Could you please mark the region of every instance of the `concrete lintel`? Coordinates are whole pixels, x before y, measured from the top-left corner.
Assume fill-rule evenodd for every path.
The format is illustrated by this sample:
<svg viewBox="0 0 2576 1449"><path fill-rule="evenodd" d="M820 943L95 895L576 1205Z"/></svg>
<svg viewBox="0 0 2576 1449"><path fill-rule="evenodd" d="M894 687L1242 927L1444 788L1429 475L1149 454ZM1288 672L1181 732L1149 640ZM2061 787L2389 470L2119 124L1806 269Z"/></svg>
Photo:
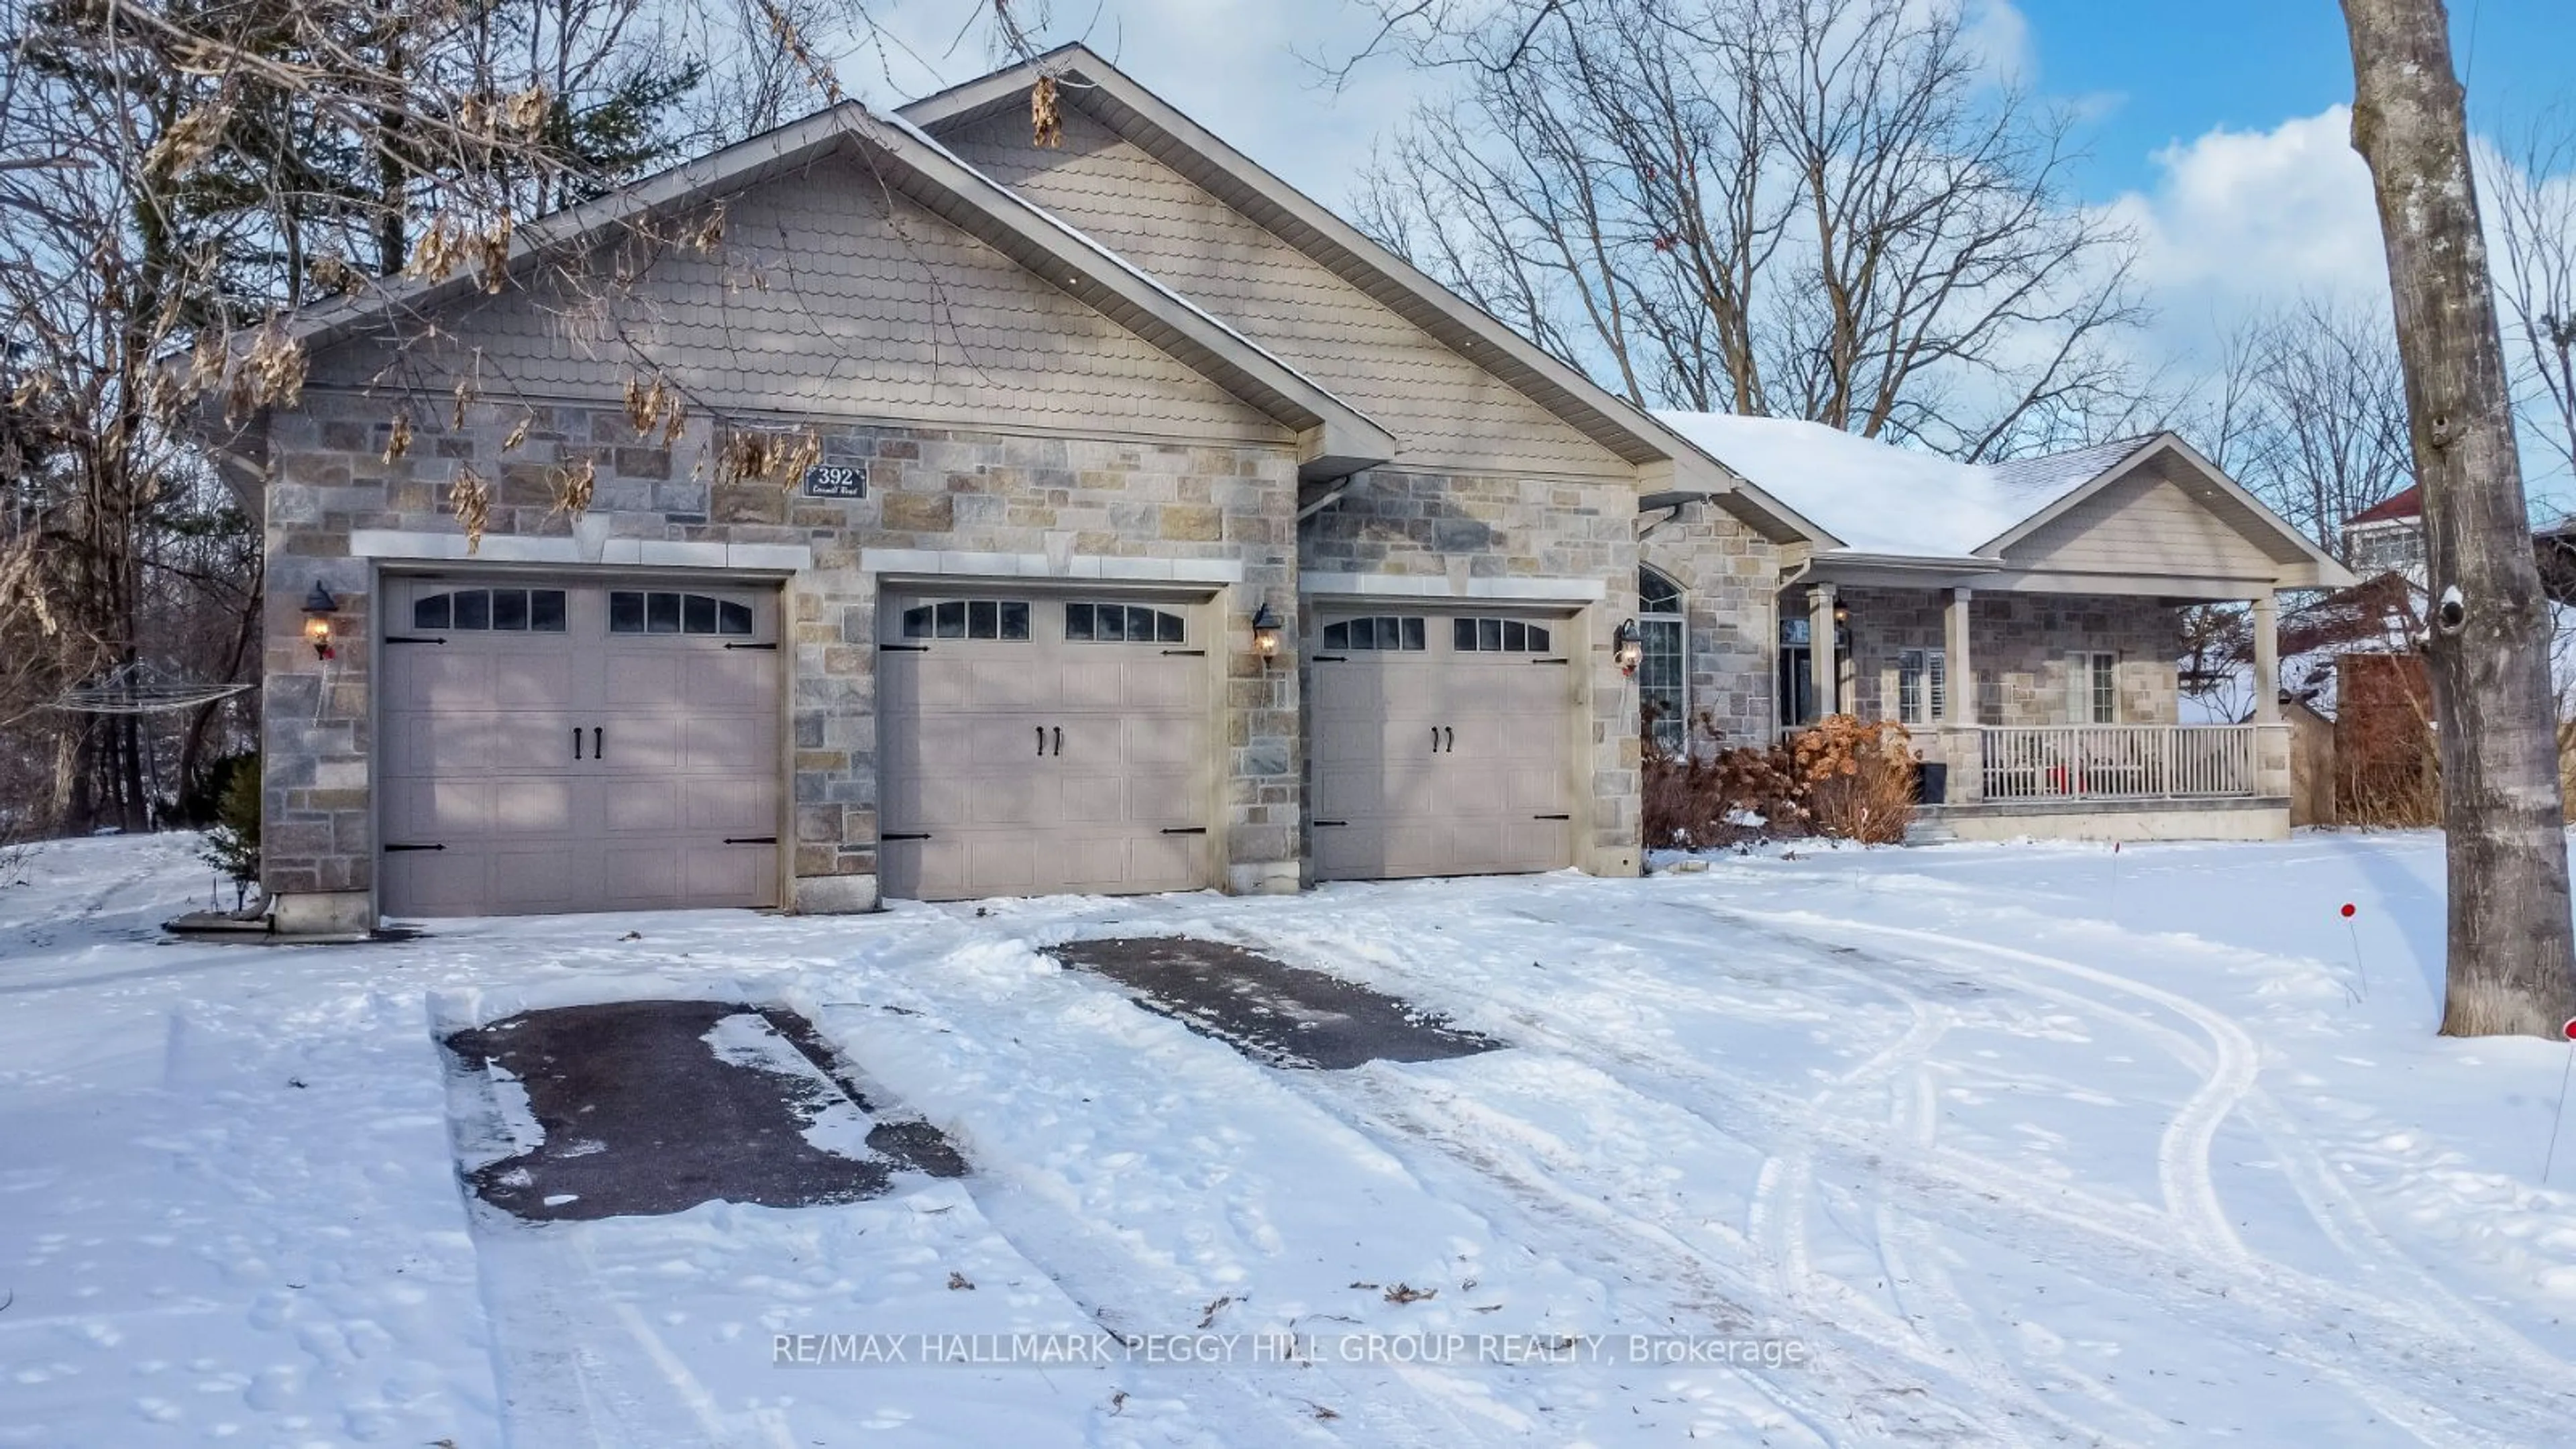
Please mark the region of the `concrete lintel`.
<svg viewBox="0 0 2576 1449"><path fill-rule="evenodd" d="M1412 575L1305 572L1300 579L1300 591L1303 595L1402 598L1442 598L1523 602L1586 604L1600 601L1608 595L1605 581L1595 578L1471 577L1459 583L1444 575Z"/></svg>
<svg viewBox="0 0 2576 1449"><path fill-rule="evenodd" d="M801 572L812 568L812 549L803 545L741 544L626 538L608 538L591 554L580 539L567 536L484 535L479 549L469 552L463 533L365 529L351 531L350 556L388 561L531 564L581 566L590 564L747 570L766 572Z"/></svg>
<svg viewBox="0 0 2576 1449"><path fill-rule="evenodd" d="M1056 560L1045 553L1026 554L947 550L897 549L862 549L859 566L864 573L985 578L1056 578L1196 584L1219 586L1243 583L1247 570L1239 559L1073 555Z"/></svg>

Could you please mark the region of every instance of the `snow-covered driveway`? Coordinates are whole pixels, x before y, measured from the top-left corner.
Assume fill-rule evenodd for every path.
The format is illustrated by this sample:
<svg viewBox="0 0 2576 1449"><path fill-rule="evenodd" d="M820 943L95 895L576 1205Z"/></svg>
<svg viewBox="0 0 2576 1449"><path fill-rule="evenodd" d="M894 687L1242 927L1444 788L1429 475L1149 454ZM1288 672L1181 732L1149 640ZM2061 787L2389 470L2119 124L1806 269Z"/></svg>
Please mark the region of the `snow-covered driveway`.
<svg viewBox="0 0 2576 1449"><path fill-rule="evenodd" d="M1628 883L1570 877L1341 887L1295 899L1054 899L807 920L709 913L450 923L410 944L282 949L161 943L151 926L206 885L183 840L49 846L28 885L0 891L0 1443L786 1444L1757 1443L2553 1443L2576 1414L2576 1193L2538 1186L2566 1049L2435 1039L2440 853L2428 836L2313 837L2275 846L1959 847L1732 860ZM774 1002L803 1013L890 1093L946 1130L976 1169L962 1182L910 1181L878 1201L785 1211L716 1203L668 1217L528 1225L467 1205L453 1152L488 1127L452 1098L434 1034L533 1007L647 995ZM1266 1068L1038 952L1068 937L1166 933L1226 940L1400 996L1512 1045L1477 1057L1319 1073ZM1145 1336L1143 1349L1030 1361L1102 1333Z"/></svg>

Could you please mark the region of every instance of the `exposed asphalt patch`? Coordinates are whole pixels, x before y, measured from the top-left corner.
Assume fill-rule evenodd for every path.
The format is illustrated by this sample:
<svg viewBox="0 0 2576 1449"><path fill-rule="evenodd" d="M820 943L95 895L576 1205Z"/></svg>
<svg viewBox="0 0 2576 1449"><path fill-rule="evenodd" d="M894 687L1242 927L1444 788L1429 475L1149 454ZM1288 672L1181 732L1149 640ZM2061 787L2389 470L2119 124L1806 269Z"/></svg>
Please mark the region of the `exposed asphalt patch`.
<svg viewBox="0 0 2576 1449"><path fill-rule="evenodd" d="M448 1036L445 1043L469 1072L500 1070L521 1083L545 1141L531 1149L475 1168L467 1176L483 1200L525 1219L551 1220L676 1213L711 1199L789 1208L879 1197L902 1171L959 1177L967 1166L941 1134L925 1121L883 1121L851 1071L803 1018L781 1009L698 1001L639 1001L533 1011Z"/></svg>
<svg viewBox="0 0 2576 1449"><path fill-rule="evenodd" d="M1135 992L1138 1004L1276 1066L1341 1070L1377 1060L1412 1062L1461 1057L1503 1048L1507 1042L1458 1029L1404 1001L1314 970L1295 967L1242 947L1185 937L1082 939L1046 948L1062 963L1108 977Z"/></svg>

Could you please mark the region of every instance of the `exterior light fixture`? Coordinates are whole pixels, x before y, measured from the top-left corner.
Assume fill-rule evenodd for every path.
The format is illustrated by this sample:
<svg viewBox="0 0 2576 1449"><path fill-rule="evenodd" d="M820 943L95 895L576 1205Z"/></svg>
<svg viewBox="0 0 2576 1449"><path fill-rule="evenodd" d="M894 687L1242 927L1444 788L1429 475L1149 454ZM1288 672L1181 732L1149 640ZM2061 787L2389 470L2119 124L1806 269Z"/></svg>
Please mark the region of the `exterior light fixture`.
<svg viewBox="0 0 2576 1449"><path fill-rule="evenodd" d="M1257 610L1251 622L1254 648L1267 667L1268 661L1277 656L1281 648L1283 623L1265 601Z"/></svg>
<svg viewBox="0 0 2576 1449"><path fill-rule="evenodd" d="M338 602L320 581L316 579L302 606L306 618L303 630L304 638L313 645L318 659L329 660L335 657L332 617L339 608Z"/></svg>
<svg viewBox="0 0 2576 1449"><path fill-rule="evenodd" d="M1633 618L1622 622L1614 632L1614 661L1624 675L1633 676L1642 660L1642 645L1639 627Z"/></svg>
<svg viewBox="0 0 2576 1449"><path fill-rule="evenodd" d="M1837 603L1832 614L1837 624L1848 623L1850 615L1849 606Z"/></svg>

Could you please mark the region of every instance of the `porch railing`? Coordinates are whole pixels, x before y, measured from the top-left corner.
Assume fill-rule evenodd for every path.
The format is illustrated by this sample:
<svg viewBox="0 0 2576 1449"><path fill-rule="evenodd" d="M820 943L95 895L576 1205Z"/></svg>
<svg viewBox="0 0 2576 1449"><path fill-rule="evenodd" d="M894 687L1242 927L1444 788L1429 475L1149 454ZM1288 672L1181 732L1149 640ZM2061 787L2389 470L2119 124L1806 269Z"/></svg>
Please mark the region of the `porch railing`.
<svg viewBox="0 0 2576 1449"><path fill-rule="evenodd" d="M1980 730L1983 798L1989 800L2241 797L2258 794L2257 731L2247 726L2088 725L2035 727L1986 727Z"/></svg>

